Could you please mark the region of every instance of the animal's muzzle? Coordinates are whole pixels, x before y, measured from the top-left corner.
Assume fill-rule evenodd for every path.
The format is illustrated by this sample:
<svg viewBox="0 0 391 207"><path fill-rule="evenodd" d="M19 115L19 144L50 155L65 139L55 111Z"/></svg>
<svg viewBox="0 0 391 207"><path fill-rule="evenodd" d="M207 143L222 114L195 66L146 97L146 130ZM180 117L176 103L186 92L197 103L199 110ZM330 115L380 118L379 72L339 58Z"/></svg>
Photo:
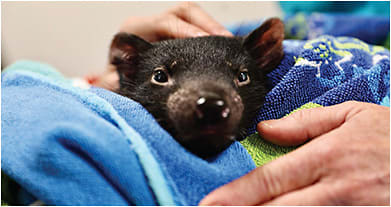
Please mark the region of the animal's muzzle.
<svg viewBox="0 0 391 207"><path fill-rule="evenodd" d="M231 112L231 111L227 104L225 100L217 94L215 93L205 93L200 96L196 101L195 116L197 124L198 125L202 127L205 126L215 125L228 119Z"/></svg>

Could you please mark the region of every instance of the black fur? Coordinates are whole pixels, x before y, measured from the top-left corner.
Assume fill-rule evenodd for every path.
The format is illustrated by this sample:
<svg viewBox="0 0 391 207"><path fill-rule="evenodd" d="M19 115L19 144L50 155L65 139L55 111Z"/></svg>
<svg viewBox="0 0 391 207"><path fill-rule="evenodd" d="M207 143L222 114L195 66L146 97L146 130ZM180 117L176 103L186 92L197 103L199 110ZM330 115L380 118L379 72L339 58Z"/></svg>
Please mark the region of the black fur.
<svg viewBox="0 0 391 207"><path fill-rule="evenodd" d="M247 37L229 37L213 36L183 39L167 40L154 43L149 43L134 35L122 33L117 34L111 45L110 62L117 67L120 77L120 86L119 93L140 103L154 116L161 126L171 133L176 140L192 152L202 157L210 156L222 151L232 143L234 137L238 140L243 139L246 134L246 130L252 122L256 113L262 105L266 91L265 73L276 67L282 58L283 25L279 19L270 19ZM211 126L200 125L194 117L198 109L196 101L206 94L217 94L220 99L224 100L230 113L228 118ZM171 83L164 85L155 84L151 81L155 68L164 68L168 73ZM250 81L247 85L237 86L239 71L247 70ZM211 133L204 132L211 127L213 129Z"/></svg>

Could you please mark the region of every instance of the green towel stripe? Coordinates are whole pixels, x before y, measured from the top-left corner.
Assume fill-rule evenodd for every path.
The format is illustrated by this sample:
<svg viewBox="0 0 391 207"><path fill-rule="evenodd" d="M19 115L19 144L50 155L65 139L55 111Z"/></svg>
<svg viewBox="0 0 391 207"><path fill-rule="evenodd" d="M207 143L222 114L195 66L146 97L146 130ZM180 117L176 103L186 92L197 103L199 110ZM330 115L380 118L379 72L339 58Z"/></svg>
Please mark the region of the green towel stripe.
<svg viewBox="0 0 391 207"><path fill-rule="evenodd" d="M282 147L271 143L263 139L258 133L254 133L246 138L246 139L240 142L246 149L251 156L257 167L265 164L291 151L297 147ZM287 116L297 111L304 109L314 108L323 106L315 103L310 102L305 104L286 115Z"/></svg>

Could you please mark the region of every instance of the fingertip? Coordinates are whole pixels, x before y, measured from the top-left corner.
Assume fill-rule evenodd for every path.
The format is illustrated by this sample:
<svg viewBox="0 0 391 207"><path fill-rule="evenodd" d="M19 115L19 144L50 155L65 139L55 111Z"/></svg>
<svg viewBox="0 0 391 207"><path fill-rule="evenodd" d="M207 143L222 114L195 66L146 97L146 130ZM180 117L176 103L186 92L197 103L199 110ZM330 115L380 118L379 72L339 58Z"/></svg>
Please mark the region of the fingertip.
<svg viewBox="0 0 391 207"><path fill-rule="evenodd" d="M260 136L264 139L274 144L276 144L280 146L296 146L300 144L304 141L301 137L300 133L296 132L291 127L289 123L290 120L285 119L283 119L278 120L269 120L263 121L257 124L257 130Z"/></svg>
<svg viewBox="0 0 391 207"><path fill-rule="evenodd" d="M235 199L233 198L238 198L243 191L237 192L238 188L242 186L237 186L237 183L236 185L234 180L233 182L229 183L214 190L207 195L200 201L198 205L201 206L228 206L235 205L239 202L240 203L242 203L241 199ZM245 202L246 201L245 197L242 196L242 200L243 198Z"/></svg>
<svg viewBox="0 0 391 207"><path fill-rule="evenodd" d="M201 202L197 205L200 206L220 206L222 205L212 201L209 201L208 199L205 199L201 200Z"/></svg>
<svg viewBox="0 0 391 207"><path fill-rule="evenodd" d="M265 120L267 121L262 121L257 124L257 130L260 135L267 135L271 132L269 131L274 131L272 130L276 128L275 127L274 124L275 120Z"/></svg>
<svg viewBox="0 0 391 207"><path fill-rule="evenodd" d="M257 129L261 130L265 129L269 129L273 128L272 121L274 120L268 120L266 121L262 121L258 123L257 128Z"/></svg>
<svg viewBox="0 0 391 207"><path fill-rule="evenodd" d="M198 32L196 33L195 33L194 37L199 37L208 36L209 34L205 32ZM189 36L191 36L190 34Z"/></svg>
<svg viewBox="0 0 391 207"><path fill-rule="evenodd" d="M223 205L218 199L218 195L214 195L216 194L214 190L213 192L212 192L201 200L198 205L201 206L223 206Z"/></svg>
<svg viewBox="0 0 391 207"><path fill-rule="evenodd" d="M223 30L219 29L221 30L216 30L212 32L212 34L221 36L225 36L230 37L234 36L232 33L224 29Z"/></svg>

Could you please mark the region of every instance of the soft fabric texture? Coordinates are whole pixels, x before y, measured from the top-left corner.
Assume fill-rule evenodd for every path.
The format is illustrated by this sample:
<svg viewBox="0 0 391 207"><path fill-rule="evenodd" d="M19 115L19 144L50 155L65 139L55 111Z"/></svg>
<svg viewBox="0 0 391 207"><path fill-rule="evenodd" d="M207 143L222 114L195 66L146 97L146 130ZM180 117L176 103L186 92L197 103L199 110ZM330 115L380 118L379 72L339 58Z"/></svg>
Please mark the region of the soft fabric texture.
<svg viewBox="0 0 391 207"><path fill-rule="evenodd" d="M268 74L270 86L272 89L265 98L265 104L261 109L257 117L256 122L264 120L280 118L305 104L310 102L324 106L328 106L337 104L351 100L373 103L389 106L390 56L389 51L382 47L369 45L355 38L341 37L323 36L316 39L305 41L286 41L284 45L285 49L285 57L281 63L275 70ZM251 128L250 133L255 132L255 128Z"/></svg>
<svg viewBox="0 0 391 207"><path fill-rule="evenodd" d="M245 140L241 141L241 144L246 148L248 152L252 157L256 165L257 166L261 166L297 148L295 147L285 147L279 146L262 139L257 132L255 132L246 138ZM321 105L308 102L310 103L305 104L299 108L291 112L287 115L285 116L288 116L293 113L300 110L314 108L318 107L322 107Z"/></svg>
<svg viewBox="0 0 391 207"><path fill-rule="evenodd" d="M369 17L361 17L349 15L316 14L308 15L298 14L292 18L285 18L286 36L302 39L308 39L313 35L315 39L304 41L284 41L284 48L285 56L280 65L268 75L271 90L266 96L265 104L261 109L253 125L248 132L250 136L245 140L241 142L252 156L257 166L262 165L294 149L293 147L280 147L263 140L255 131L257 122L265 120L280 118L298 109L335 105L350 100L360 101L390 106L390 55L388 50L380 46L370 45L358 39L349 37L339 37L329 36L323 34L349 35L363 39L368 42L375 43L384 42L389 30L389 18ZM234 34L244 35L261 24L262 20L233 26L231 30Z"/></svg>
<svg viewBox="0 0 391 207"><path fill-rule="evenodd" d="M138 104L129 99L99 88L92 88L87 91L73 87L67 82L56 76L42 74L52 74L53 69L46 65L27 61L14 64L2 76L2 170L36 198L50 205L195 205L210 191L252 170L255 166L247 151L237 142L218 156L207 161L194 156L183 148L153 120L152 116ZM41 71L33 73L31 67Z"/></svg>

